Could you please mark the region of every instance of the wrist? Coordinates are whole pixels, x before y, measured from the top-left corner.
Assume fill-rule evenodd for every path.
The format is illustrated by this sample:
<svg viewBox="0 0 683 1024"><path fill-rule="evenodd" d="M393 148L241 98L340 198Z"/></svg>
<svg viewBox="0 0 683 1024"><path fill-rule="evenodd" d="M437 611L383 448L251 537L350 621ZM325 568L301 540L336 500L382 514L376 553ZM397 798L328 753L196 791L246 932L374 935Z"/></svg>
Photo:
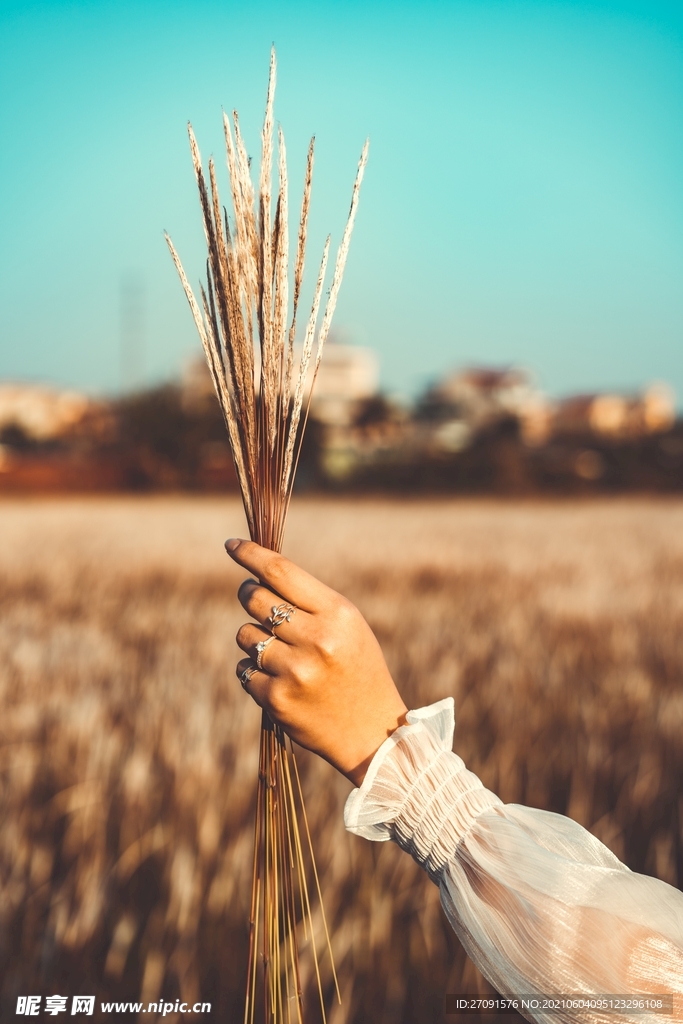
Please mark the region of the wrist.
<svg viewBox="0 0 683 1024"><path fill-rule="evenodd" d="M361 751L357 752L355 757L349 759L349 766L341 769L342 773L358 788L361 786L367 771L375 755L387 738L401 726L406 724L407 708L401 700L384 718L382 723L362 745Z"/></svg>

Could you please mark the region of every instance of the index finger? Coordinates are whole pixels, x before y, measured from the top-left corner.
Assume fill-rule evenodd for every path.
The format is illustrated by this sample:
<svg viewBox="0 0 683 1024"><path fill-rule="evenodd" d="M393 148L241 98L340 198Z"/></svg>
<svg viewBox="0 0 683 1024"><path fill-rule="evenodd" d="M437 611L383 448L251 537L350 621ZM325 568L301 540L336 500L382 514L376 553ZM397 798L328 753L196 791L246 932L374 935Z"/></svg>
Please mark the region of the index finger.
<svg viewBox="0 0 683 1024"><path fill-rule="evenodd" d="M310 612L320 611L335 594L332 590L282 555L247 540L231 539L225 542L226 551L234 560L254 574L261 582L269 587L284 599L301 609Z"/></svg>

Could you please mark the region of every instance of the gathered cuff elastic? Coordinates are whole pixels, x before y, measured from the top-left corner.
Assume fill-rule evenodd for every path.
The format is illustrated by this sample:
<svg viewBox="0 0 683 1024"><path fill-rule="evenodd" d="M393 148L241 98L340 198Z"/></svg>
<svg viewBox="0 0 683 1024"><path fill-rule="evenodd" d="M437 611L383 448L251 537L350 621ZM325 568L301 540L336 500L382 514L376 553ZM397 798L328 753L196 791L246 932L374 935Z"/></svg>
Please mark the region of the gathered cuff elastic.
<svg viewBox="0 0 683 1024"><path fill-rule="evenodd" d="M445 866L474 822L483 812L501 804L500 799L490 792L451 750L454 730L454 703L451 697L407 713L407 725L399 727L380 747L372 761L360 788L352 791L346 802L344 820L349 831L375 841L393 840L414 858L438 885Z"/></svg>

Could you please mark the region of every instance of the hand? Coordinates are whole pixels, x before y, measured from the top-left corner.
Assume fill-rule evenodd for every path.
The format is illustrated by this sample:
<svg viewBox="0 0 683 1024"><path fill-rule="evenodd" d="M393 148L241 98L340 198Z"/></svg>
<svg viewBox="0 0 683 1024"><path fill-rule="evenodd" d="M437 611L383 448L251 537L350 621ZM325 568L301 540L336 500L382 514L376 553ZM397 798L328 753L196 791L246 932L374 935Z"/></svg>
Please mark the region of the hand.
<svg viewBox="0 0 683 1024"><path fill-rule="evenodd" d="M260 625L248 622L237 633L237 645L250 656L237 664L237 676L256 661L256 644L271 635L270 618L273 607L287 601L297 608L290 621L276 627L277 639L269 643L262 656L263 671L254 671L246 687L250 695L293 740L324 758L359 787L370 762L380 745L405 719L407 709L396 688L374 634L354 605L282 556L247 540L228 540L225 547L232 558L259 578L244 581L237 592L242 606Z"/></svg>

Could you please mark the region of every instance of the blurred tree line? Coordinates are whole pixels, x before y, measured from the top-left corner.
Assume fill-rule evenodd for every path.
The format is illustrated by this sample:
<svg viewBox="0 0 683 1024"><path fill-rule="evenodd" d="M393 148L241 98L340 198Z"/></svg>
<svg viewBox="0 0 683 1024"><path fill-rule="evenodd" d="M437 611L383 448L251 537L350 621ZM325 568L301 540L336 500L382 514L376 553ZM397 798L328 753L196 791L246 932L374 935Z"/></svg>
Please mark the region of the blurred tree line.
<svg viewBox="0 0 683 1024"><path fill-rule="evenodd" d="M343 424L326 422L312 414L307 427L297 478L297 488L338 492L546 494L620 493L625 491L678 492L683 490L683 421L678 420L667 430L637 436L608 437L587 429L557 430L540 443L529 443L518 417L500 414L463 436L462 422L453 419L453 408L425 397L410 411L379 395L357 402ZM98 404L69 431L55 438L37 440L13 422L0 429L0 490L235 490L237 482L222 414L213 393L189 397L179 384L168 384Z"/></svg>

